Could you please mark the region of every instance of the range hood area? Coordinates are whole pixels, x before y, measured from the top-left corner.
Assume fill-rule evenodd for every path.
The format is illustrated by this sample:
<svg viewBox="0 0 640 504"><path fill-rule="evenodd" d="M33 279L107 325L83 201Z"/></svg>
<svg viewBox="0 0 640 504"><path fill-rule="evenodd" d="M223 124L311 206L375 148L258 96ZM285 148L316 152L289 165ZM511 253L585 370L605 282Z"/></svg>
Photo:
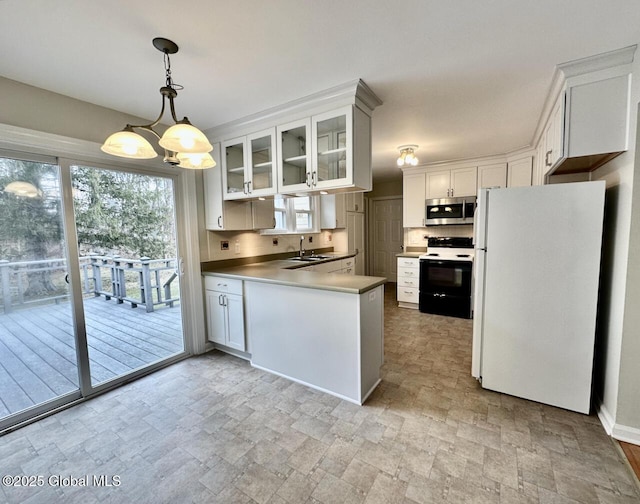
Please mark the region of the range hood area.
<svg viewBox="0 0 640 504"><path fill-rule="evenodd" d="M542 143L545 151L540 153L545 161L546 175L569 174L592 171L619 155L628 149L630 118L631 66L637 46L631 46L620 50L590 58L569 62L558 66L559 81L564 82L542 134Z"/></svg>

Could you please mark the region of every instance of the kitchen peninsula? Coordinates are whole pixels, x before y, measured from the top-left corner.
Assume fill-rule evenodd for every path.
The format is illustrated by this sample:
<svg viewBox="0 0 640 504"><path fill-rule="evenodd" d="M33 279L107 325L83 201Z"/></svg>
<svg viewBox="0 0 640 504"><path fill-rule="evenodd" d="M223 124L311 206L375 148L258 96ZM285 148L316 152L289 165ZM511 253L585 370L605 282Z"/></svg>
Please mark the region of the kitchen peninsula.
<svg viewBox="0 0 640 504"><path fill-rule="evenodd" d="M383 362L383 304L385 278L305 271L305 262L290 258L204 272L207 315L208 337L221 350L234 349L243 352L253 366L361 405L380 382L380 368ZM340 254L333 254L327 258L314 261L314 265L342 261Z"/></svg>

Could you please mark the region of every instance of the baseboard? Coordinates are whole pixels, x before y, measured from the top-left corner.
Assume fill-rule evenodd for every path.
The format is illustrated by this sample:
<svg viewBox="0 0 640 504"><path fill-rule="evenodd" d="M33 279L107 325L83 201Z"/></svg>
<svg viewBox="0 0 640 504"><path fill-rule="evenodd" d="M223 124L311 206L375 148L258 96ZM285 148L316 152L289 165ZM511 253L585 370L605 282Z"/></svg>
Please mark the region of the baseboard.
<svg viewBox="0 0 640 504"><path fill-rule="evenodd" d="M619 424L615 424L612 431L611 435L614 439L625 442L640 446L640 429Z"/></svg>
<svg viewBox="0 0 640 504"><path fill-rule="evenodd" d="M602 401L599 401L597 415L607 434L618 441L622 441L640 446L640 429L623 425L616 423L612 415L602 403Z"/></svg>
<svg viewBox="0 0 640 504"><path fill-rule="evenodd" d="M264 367L251 362L251 366L257 369L285 378L294 382L333 396L338 398L358 405L362 405L362 403L355 399L326 389L292 377L282 373L276 371L269 368ZM373 391L372 389L369 393Z"/></svg>
<svg viewBox="0 0 640 504"><path fill-rule="evenodd" d="M603 427L608 435L611 436L613 431L614 425L614 420L611 414L603 404L600 400L597 411L597 415Z"/></svg>

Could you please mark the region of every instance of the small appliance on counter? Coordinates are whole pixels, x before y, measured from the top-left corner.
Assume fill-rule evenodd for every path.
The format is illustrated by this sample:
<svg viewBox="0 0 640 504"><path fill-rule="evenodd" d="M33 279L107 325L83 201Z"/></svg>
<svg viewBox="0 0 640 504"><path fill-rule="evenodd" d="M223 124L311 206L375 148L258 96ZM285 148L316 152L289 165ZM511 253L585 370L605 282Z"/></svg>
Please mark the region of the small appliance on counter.
<svg viewBox="0 0 640 504"><path fill-rule="evenodd" d="M470 319L472 315L472 274L474 254L473 239L461 237L429 237L427 253L420 256L419 310L424 313L438 314Z"/></svg>

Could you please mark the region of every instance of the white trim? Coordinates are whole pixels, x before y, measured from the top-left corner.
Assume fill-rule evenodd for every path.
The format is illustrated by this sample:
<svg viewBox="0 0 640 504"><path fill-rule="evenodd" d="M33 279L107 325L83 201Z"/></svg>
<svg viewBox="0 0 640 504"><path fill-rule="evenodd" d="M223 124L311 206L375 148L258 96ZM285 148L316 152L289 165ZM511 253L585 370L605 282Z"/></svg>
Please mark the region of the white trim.
<svg viewBox="0 0 640 504"><path fill-rule="evenodd" d="M615 424L612 431L611 435L615 440L631 443L640 446L640 429L619 424Z"/></svg>
<svg viewBox="0 0 640 504"><path fill-rule="evenodd" d="M280 123L309 116L337 108L344 105L356 105L370 116L377 105L378 106L383 103L368 86L359 78L346 83L261 111L214 127L204 131L206 136L217 141L240 135L247 134L269 127L273 127L275 123Z"/></svg>
<svg viewBox="0 0 640 504"><path fill-rule="evenodd" d="M611 414L604 405L601 400L597 411L597 415L606 433L611 436L613 430L614 424L613 416Z"/></svg>
<svg viewBox="0 0 640 504"><path fill-rule="evenodd" d="M612 415L603 404L600 400L597 412L598 417L606 433L616 440L631 443L640 446L640 429L616 423Z"/></svg>
<svg viewBox="0 0 640 504"><path fill-rule="evenodd" d="M72 158L74 162L81 161L108 164L113 166L116 158L119 166L135 169L146 167L157 172L164 169L167 174L169 169L172 173L176 173L176 169L167 167L159 157L153 160L130 161L125 158L117 158L101 151L99 143L38 131L0 123L0 148L16 151L51 156Z"/></svg>
<svg viewBox="0 0 640 504"><path fill-rule="evenodd" d="M364 399L360 402L356 400L329 390L323 388L295 378L262 366L255 364L251 361L250 362L252 367L287 379L293 382L306 386L310 388L333 396L354 404L361 405L364 401ZM367 396L375 389L375 385L367 394ZM376 387L380 381L380 380L376 383Z"/></svg>

